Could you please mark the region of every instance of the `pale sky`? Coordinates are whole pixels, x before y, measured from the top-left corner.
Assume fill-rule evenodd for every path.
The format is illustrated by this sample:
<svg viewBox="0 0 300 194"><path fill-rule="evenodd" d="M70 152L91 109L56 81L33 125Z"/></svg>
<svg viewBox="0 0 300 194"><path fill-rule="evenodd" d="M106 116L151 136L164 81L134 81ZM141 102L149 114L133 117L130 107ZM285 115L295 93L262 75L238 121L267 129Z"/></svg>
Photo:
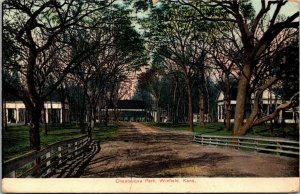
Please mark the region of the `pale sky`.
<svg viewBox="0 0 300 194"><path fill-rule="evenodd" d="M289 1L285 6L284 5L280 11L280 14L286 15L287 16L292 14L298 11L299 11L300 5L300 0L289 0ZM256 12L260 10L261 6L261 4L260 0L252 0L253 6L255 8ZM276 10L275 9L275 6L273 6L271 10L272 11Z"/></svg>
<svg viewBox="0 0 300 194"><path fill-rule="evenodd" d="M288 15L292 13L296 13L294 12L299 11L300 7L300 0L289 0L289 2L281 9L280 13L284 15ZM259 0L252 0L253 5L256 11L260 11L259 10L261 7L261 1ZM154 2L152 3L156 3L160 1L158 0L152 0ZM270 10L274 10L275 8L275 6L272 6L274 7Z"/></svg>

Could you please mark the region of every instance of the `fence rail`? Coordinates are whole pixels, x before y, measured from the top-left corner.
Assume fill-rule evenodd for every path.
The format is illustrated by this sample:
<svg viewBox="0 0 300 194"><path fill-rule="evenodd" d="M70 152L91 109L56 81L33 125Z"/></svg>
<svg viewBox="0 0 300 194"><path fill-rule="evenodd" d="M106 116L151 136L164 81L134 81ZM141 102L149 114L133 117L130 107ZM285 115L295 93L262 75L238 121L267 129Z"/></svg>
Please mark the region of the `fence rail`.
<svg viewBox="0 0 300 194"><path fill-rule="evenodd" d="M250 137L228 136L201 135L194 134L194 140L192 141L199 143L203 145L210 145L230 147L238 149L251 150L257 152L270 153L274 153L278 155L293 156L299 156L299 142L295 141L288 140L282 139L275 139L277 138L272 139L258 138Z"/></svg>
<svg viewBox="0 0 300 194"><path fill-rule="evenodd" d="M39 151L34 151L26 154L22 156L5 161L3 165L3 177L8 177L12 178L17 177L45 177L53 171L57 167L66 163L69 159L74 158L78 156L84 152L88 147L90 143L90 139L87 135L78 138L60 142L51 145Z"/></svg>

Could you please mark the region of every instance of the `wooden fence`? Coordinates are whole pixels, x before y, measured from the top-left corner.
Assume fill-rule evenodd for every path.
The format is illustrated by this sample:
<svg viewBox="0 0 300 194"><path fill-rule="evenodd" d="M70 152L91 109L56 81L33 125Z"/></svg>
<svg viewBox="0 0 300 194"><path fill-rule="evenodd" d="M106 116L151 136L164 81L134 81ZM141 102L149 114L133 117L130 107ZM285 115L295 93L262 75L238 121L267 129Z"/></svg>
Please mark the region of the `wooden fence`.
<svg viewBox="0 0 300 194"><path fill-rule="evenodd" d="M10 178L19 177L44 177L51 173L53 170L59 166L64 165L67 161L80 155L88 149L91 139L87 136L83 136L78 138L60 142L51 145L39 151L35 151L31 152L19 157L15 158L9 160L4 162L2 172L3 170L3 177L12 177Z"/></svg>
<svg viewBox="0 0 300 194"><path fill-rule="evenodd" d="M274 153L278 155L291 156L299 156L299 142L295 141L288 140L276 138L271 139L259 138L246 137L230 136L222 136L204 135L200 135L194 134L194 140L192 141L199 143L203 145L208 145L223 146L230 147L238 149L248 150L257 152L268 153Z"/></svg>

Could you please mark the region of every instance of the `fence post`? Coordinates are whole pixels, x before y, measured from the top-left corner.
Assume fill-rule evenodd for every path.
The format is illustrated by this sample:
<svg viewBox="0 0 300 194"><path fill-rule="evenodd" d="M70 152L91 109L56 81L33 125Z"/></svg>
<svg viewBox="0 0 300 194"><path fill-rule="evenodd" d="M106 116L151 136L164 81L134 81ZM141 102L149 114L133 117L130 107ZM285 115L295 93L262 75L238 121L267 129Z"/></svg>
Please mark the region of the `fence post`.
<svg viewBox="0 0 300 194"><path fill-rule="evenodd" d="M77 148L78 142L76 140L75 145L75 151L76 149L75 154L76 156L78 152L77 151L78 146Z"/></svg>
<svg viewBox="0 0 300 194"><path fill-rule="evenodd" d="M280 152L278 152L282 150L282 148L279 142L277 140L276 144L277 146L276 147L276 151L277 149L276 155L280 155Z"/></svg>
<svg viewBox="0 0 300 194"><path fill-rule="evenodd" d="M63 161L61 159L62 155L61 150L62 152L62 147L60 145L58 148L58 153L59 151L58 157L59 159L58 164L59 164Z"/></svg>
<svg viewBox="0 0 300 194"><path fill-rule="evenodd" d="M240 149L240 139L238 137L237 142L237 149Z"/></svg>
<svg viewBox="0 0 300 194"><path fill-rule="evenodd" d="M203 140L204 142L204 139L202 135L201 137L201 141L202 145L204 145Z"/></svg>
<svg viewBox="0 0 300 194"><path fill-rule="evenodd" d="M255 147L253 148L255 148L254 152L257 153L258 151L258 141L256 140L253 142L255 143Z"/></svg>
<svg viewBox="0 0 300 194"><path fill-rule="evenodd" d="M67 158L68 158L72 157L69 155L70 152L71 154L70 146L71 148L71 144L69 142L67 145L67 149L68 155Z"/></svg>
<svg viewBox="0 0 300 194"><path fill-rule="evenodd" d="M46 153L46 159L50 158L51 156L51 149L50 151ZM46 162L46 167L50 166L51 162L51 160L50 160ZM48 174L51 173L51 168L47 169L47 172Z"/></svg>
<svg viewBox="0 0 300 194"><path fill-rule="evenodd" d="M40 170L41 158L39 157L35 159L32 164L33 167L37 169L32 173L33 178L34 177L39 174Z"/></svg>

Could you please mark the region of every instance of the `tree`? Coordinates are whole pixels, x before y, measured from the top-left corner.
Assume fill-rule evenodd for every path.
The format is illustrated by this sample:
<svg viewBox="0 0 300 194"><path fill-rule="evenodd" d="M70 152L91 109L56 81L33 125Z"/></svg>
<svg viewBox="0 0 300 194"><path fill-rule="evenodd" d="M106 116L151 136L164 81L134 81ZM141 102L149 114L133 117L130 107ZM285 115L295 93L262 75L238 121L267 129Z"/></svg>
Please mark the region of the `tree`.
<svg viewBox="0 0 300 194"><path fill-rule="evenodd" d="M279 68L280 69L275 72L277 73L280 80L280 83L274 86L273 88L277 94L283 98L284 100L288 100L290 98L296 93L299 91L299 38L297 35L294 40L291 40L289 44L286 46L280 49L275 55L276 56L272 56L272 63L277 69Z"/></svg>
<svg viewBox="0 0 300 194"><path fill-rule="evenodd" d="M233 61L231 56L238 56L239 49L238 51L235 45L236 41L234 36L232 36L235 32L234 26L229 23L217 23L213 29L214 33L211 33L210 36L213 43L209 52L208 62L210 65L212 74L214 74L219 85L219 89L224 92L224 118L226 130L229 130L231 125L230 121L231 115L231 100L233 89L233 83L237 79L237 75L239 64L239 60L235 60Z"/></svg>
<svg viewBox="0 0 300 194"><path fill-rule="evenodd" d="M262 59L267 51L272 51L276 52L277 46L276 41L280 40L283 32L289 28L294 28L297 30L298 26L299 12L291 13L288 17L284 18L279 16L280 11L288 2L287 0L281 1L261 1L261 7L257 14L254 14L254 10L250 1L216 1L218 0L190 2L182 0L177 0L183 5L187 5L195 9L203 19L214 22L229 22L235 24L237 29L235 36L239 38L237 44L241 60L240 64L238 90L237 97L237 101L234 119L234 135L245 135L250 128L254 125L259 124L271 118L270 116L265 117L265 119L257 119L257 114L259 107L259 102L264 90L275 84L278 80L277 76L270 73L262 79L259 78L257 73L263 68L269 65L265 63L262 63ZM245 121L245 114L246 100L249 92L251 86L254 93L254 102L249 117ZM289 102L277 108L274 113L276 115L281 109L285 109L294 105L296 96L294 96ZM274 12L270 11L272 7L276 8ZM203 12L206 8L210 11ZM251 83L254 78L256 81ZM234 57L230 59L234 61Z"/></svg>
<svg viewBox="0 0 300 194"><path fill-rule="evenodd" d="M193 106L192 89L194 84L200 73L204 71L204 63L206 55L206 51L209 44L207 44L207 36L204 35L209 31L210 26L204 22L192 19L196 17L195 12L187 7L181 7L175 3L169 4L165 3L152 9L152 13L144 24L146 30L145 34L149 39L149 49L154 50L155 55L159 55L163 58L164 64L169 69L175 69L168 66L169 65L175 65L177 70L183 73L187 85L188 103L188 112L189 114L188 119L189 127L193 130Z"/></svg>
<svg viewBox="0 0 300 194"><path fill-rule="evenodd" d="M164 94L163 92L162 98L165 98L165 102L170 102L170 99L172 99L171 112L172 117L172 121L175 125L176 124L181 120L185 120L182 118L186 116L183 112L179 112L185 109L185 105L186 97L184 94L186 94L186 84L184 79L184 75L179 71L174 70L170 70L167 76L168 81L166 85L164 90L162 91L166 91L167 88L172 89L169 93L165 92Z"/></svg>
<svg viewBox="0 0 300 194"><path fill-rule="evenodd" d="M90 56L98 45L98 43L85 41L78 41L77 35L82 28L87 28L98 25L95 21L96 12L99 12L110 5L113 1L106 3L96 1L92 2L76 1L58 1L54 0L40 1L26 1L12 0L6 1L3 5L3 32L4 36L9 38L12 43L19 51L18 57L13 58L15 67L4 66L3 85L5 91L9 92L20 98L24 103L31 116L30 127L30 147L36 150L40 150L40 138L39 129L41 113L43 108L45 99L59 86L69 72ZM17 87L11 84L11 72L16 70L20 83Z"/></svg>
<svg viewBox="0 0 300 194"><path fill-rule="evenodd" d="M127 80L131 70L134 70L144 63L145 59L145 54L143 46L143 41L138 33L132 28L129 16L130 10L127 10L120 6L114 5L109 12L104 14L108 21L101 24L103 26L95 31L94 39L100 41L102 46L99 45L98 51L85 61L82 66L78 66L72 73L82 87L84 94L84 102L88 120L88 132L91 133L95 126L97 114L103 106L105 108L105 120L104 124L107 125L109 121L108 108L109 105L113 105L115 117L117 120L116 110L117 106L118 94L122 82ZM84 127L82 118L81 121L81 126Z"/></svg>

